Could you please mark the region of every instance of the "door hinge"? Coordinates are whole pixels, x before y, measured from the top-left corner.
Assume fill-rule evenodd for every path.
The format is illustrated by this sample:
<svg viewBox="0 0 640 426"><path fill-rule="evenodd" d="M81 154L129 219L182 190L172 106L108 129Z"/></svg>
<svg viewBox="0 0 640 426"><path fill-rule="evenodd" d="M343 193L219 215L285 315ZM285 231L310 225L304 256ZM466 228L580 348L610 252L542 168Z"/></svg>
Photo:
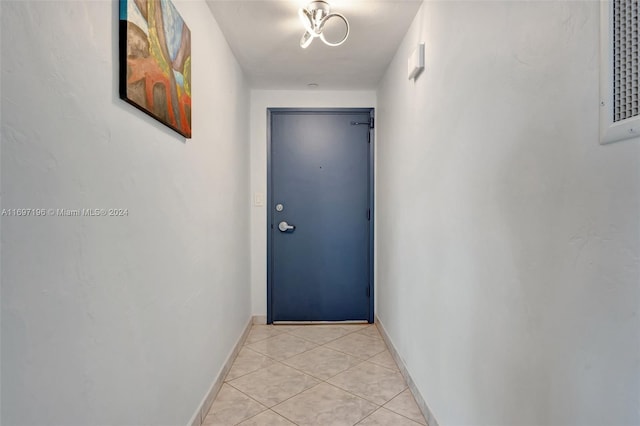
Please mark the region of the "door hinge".
<svg viewBox="0 0 640 426"><path fill-rule="evenodd" d="M370 129L373 129L375 126L375 121L374 117L371 117L370 120L369 125Z"/></svg>
<svg viewBox="0 0 640 426"><path fill-rule="evenodd" d="M368 132L368 142L370 145L371 141L371 132Z"/></svg>
<svg viewBox="0 0 640 426"><path fill-rule="evenodd" d="M371 215L371 210L369 209L367 209L367 220L370 221Z"/></svg>
<svg viewBox="0 0 640 426"><path fill-rule="evenodd" d="M370 288L368 285L366 288L366 293L367 297L370 297Z"/></svg>

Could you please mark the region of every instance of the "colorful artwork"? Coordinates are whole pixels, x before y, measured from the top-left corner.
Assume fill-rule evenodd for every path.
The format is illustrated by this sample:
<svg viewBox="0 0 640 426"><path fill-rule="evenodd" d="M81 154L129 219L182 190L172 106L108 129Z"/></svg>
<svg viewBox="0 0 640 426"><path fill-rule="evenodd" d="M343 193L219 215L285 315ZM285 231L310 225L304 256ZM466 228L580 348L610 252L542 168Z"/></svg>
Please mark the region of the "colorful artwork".
<svg viewBox="0 0 640 426"><path fill-rule="evenodd" d="M120 97L178 132L187 138L191 138L191 33L172 3L168 0L120 0Z"/></svg>

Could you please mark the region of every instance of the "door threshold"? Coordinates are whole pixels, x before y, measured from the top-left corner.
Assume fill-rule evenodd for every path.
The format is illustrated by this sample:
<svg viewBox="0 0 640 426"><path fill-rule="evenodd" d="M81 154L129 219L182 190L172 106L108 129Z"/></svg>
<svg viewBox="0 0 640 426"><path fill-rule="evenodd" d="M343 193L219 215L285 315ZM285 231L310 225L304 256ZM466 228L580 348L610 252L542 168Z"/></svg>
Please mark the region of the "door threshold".
<svg viewBox="0 0 640 426"><path fill-rule="evenodd" d="M368 324L368 320L346 320L344 321L273 321L273 325L323 325L330 324L328 325L357 324Z"/></svg>

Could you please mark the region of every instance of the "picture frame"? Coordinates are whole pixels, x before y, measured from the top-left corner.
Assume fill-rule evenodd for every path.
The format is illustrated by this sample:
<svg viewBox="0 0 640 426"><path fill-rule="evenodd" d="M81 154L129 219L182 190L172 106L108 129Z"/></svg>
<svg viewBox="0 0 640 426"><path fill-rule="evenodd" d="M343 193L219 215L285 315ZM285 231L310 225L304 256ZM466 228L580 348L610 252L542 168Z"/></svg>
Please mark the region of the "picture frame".
<svg viewBox="0 0 640 426"><path fill-rule="evenodd" d="M191 138L191 32L176 8L170 0L120 0L119 41L120 77L119 93L121 98L187 138Z"/></svg>

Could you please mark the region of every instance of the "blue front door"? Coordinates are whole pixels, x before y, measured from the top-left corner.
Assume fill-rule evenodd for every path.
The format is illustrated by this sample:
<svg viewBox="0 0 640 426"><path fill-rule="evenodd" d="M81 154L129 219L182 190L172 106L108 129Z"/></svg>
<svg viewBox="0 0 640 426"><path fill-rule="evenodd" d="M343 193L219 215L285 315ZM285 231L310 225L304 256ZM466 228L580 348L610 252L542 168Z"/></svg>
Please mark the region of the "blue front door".
<svg viewBox="0 0 640 426"><path fill-rule="evenodd" d="M372 237L371 204L372 151L369 124L373 110L337 110L325 111L272 109L269 114L270 124L269 252L268 321L316 321L373 320L372 299L372 258L371 253Z"/></svg>

